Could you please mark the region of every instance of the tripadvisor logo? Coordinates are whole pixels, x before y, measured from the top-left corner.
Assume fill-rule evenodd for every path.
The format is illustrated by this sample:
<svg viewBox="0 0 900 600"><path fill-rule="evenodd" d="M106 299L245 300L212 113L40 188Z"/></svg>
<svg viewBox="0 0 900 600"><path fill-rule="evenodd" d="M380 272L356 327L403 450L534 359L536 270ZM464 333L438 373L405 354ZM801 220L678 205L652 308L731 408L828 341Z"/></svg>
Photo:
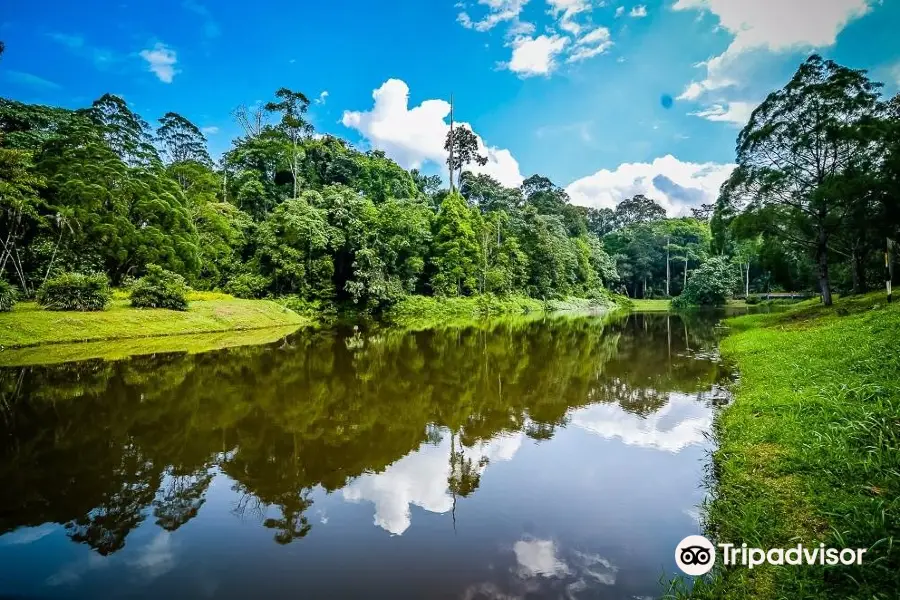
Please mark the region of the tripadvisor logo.
<svg viewBox="0 0 900 600"><path fill-rule="evenodd" d="M799 543L796 547L768 549L749 548L746 543L739 546L728 543L721 543L716 546L722 550L723 565L742 565L752 569L765 563L776 565L850 565L862 565L862 558L867 549L846 549L827 548L821 543L818 547L808 548ZM675 552L676 563L684 573L694 576L704 575L712 569L716 560L716 547L705 536L693 535L685 538L677 546Z"/></svg>

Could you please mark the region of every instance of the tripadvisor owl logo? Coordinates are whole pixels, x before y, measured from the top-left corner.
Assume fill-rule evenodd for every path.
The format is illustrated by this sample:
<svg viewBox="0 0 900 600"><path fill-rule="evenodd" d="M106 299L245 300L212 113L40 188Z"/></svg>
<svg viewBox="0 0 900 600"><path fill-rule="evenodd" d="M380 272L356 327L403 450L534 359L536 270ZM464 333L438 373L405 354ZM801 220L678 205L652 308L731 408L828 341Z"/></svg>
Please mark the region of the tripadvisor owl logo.
<svg viewBox="0 0 900 600"><path fill-rule="evenodd" d="M723 566L737 565L746 566L751 569L766 563L773 565L825 565L834 566L839 564L848 565L861 565L867 549L861 548L827 548L823 542L816 547L807 548L801 544L787 549L777 548L766 550L748 547L745 542L739 546L731 543L721 543L717 545L722 551ZM677 546L675 552L676 563L684 573L694 576L704 575L712 569L716 561L716 546L705 537L698 535L692 535L683 539Z"/></svg>
<svg viewBox="0 0 900 600"><path fill-rule="evenodd" d="M716 556L715 547L706 537L698 535L692 535L683 539L677 546L675 552L676 563L681 570L688 575L699 576L707 573L714 567Z"/></svg>

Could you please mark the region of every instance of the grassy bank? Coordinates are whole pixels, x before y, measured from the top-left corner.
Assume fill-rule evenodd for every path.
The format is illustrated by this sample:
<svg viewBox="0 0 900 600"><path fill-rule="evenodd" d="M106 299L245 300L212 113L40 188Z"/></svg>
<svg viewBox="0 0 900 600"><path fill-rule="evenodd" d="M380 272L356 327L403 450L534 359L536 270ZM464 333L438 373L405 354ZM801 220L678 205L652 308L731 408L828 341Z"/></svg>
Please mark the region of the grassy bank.
<svg viewBox="0 0 900 600"><path fill-rule="evenodd" d="M297 331L297 325L186 335L170 335L155 337L131 338L86 342L55 343L4 349L0 354L0 367L9 367L54 364L95 359L114 361L136 356L165 353L177 353L196 354L226 348L274 343Z"/></svg>
<svg viewBox="0 0 900 600"><path fill-rule="evenodd" d="M781 313L749 315L727 321L733 332L722 344L722 354L736 364L741 374L733 405L719 413L714 429L720 446L713 458L714 496L706 512L708 531L715 540L763 548L786 548L797 544L869 549L861 566L775 566L718 568L713 578L696 583L692 596L705 599L900 598L900 549L893 545L900 532L900 305L885 306L883 294L839 300L833 308L820 307L817 300L803 302Z"/></svg>
<svg viewBox="0 0 900 600"><path fill-rule="evenodd" d="M114 299L106 310L97 312L59 312L43 310L34 303L19 303L12 312L0 313L0 347L8 348L42 344L106 340L219 332L303 325L309 321L272 301L238 299L223 295L202 295L206 299L190 301L188 310L183 312L158 309L134 309L121 297Z"/></svg>
<svg viewBox="0 0 900 600"><path fill-rule="evenodd" d="M470 297L442 298L419 296L409 296L398 303L385 315L387 322L407 328L423 328L439 325L452 325L474 320L503 316L535 316L559 311L576 312L587 312L595 310L605 310L614 306L611 301L570 298L562 300L543 301L521 296L498 297L491 295Z"/></svg>
<svg viewBox="0 0 900 600"><path fill-rule="evenodd" d="M666 312L671 310L671 301L667 299L631 299L629 308L634 311L639 312Z"/></svg>

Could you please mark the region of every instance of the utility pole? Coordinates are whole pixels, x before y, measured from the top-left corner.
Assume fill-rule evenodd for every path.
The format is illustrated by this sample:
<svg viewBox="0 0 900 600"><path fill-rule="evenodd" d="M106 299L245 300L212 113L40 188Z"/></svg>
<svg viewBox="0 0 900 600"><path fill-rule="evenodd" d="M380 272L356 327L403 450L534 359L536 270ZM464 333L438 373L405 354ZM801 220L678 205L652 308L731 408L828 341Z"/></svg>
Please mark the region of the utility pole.
<svg viewBox="0 0 900 600"><path fill-rule="evenodd" d="M449 160L448 164L449 168L449 177L451 194L454 190L454 169L453 165L454 155L453 149L454 143L454 115L453 96L451 92L450 101L450 139Z"/></svg>
<svg viewBox="0 0 900 600"><path fill-rule="evenodd" d="M892 302L892 291L893 269L893 259L892 252L896 242L888 237L886 242L885 259L886 283L887 300L888 304Z"/></svg>

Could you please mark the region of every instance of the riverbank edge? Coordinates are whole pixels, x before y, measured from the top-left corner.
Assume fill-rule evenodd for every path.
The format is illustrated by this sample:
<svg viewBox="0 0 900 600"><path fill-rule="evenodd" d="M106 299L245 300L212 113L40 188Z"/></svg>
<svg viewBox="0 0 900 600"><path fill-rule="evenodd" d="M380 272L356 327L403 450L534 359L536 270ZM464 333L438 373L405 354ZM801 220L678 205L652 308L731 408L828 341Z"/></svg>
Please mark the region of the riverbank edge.
<svg viewBox="0 0 900 600"><path fill-rule="evenodd" d="M64 311L47 311L31 302L20 303L10 312L0 314L0 349L7 350L81 344L157 338L178 338L275 328L317 326L328 322L330 316L295 312L281 302L270 300L242 300L223 294L198 292L189 297L188 311L175 311L158 309L135 309L128 306L127 294L120 292L105 310L94 312ZM503 316L536 316L554 312L586 313L598 310L607 311L621 308L614 299L589 299L572 298L545 302L522 296L501 297L483 295L471 297L451 298L412 296L403 299L384 316L388 325L412 329L439 326L448 326ZM183 345L182 340L174 340L180 349Z"/></svg>
<svg viewBox="0 0 900 600"><path fill-rule="evenodd" d="M900 304L886 305L883 293L839 299L830 309L813 300L800 303L783 312L741 316L724 321L731 331L721 344L722 357L736 366L739 373L732 404L716 413L713 430L718 449L713 452L709 482L711 497L703 510L705 534L716 543L731 543L764 549L796 547L799 542L807 547L868 548L862 566L792 566L726 567L718 563L710 576L696 580L691 591L680 579L666 597L705 599L833 598L837 597L900 598L900 552L889 541L900 536L900 374Z"/></svg>
<svg viewBox="0 0 900 600"><path fill-rule="evenodd" d="M10 349L78 343L207 334L294 326L298 328L315 323L312 319L298 314L271 300L244 300L221 295L212 299L190 300L187 312L161 309L135 309L130 307L127 300L115 298L104 311L88 312L43 310L37 304L29 302L17 304L11 312L0 313L0 348Z"/></svg>
<svg viewBox="0 0 900 600"><path fill-rule="evenodd" d="M571 297L545 301L523 296L513 296L501 297L489 294L469 297L449 297L445 298L422 296L409 296L401 300L384 315L386 324L407 329L423 329L437 327L449 327L501 317L538 317L550 314L596 314L629 308L617 297L612 295L593 299Z"/></svg>

